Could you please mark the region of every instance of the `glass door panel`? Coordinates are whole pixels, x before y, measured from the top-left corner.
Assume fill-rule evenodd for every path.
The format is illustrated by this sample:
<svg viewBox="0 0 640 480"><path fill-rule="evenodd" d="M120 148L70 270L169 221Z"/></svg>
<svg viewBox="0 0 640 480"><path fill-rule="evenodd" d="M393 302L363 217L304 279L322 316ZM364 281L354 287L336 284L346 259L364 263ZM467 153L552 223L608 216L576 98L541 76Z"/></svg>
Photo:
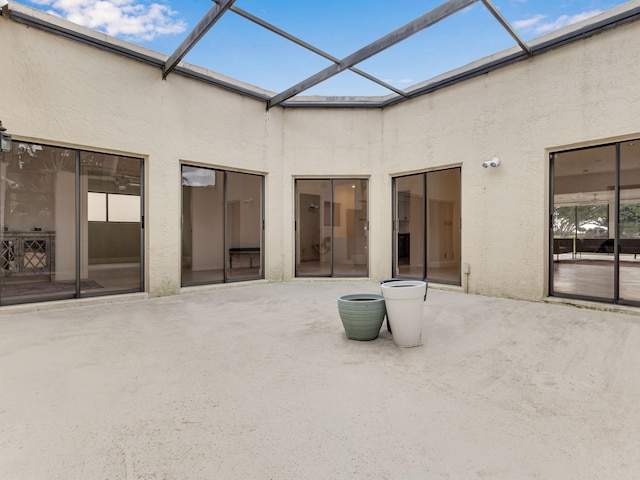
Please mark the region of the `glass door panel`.
<svg viewBox="0 0 640 480"><path fill-rule="evenodd" d="M555 154L553 162L553 188L552 233L553 239L552 254L553 258L552 281L552 293L588 298L613 300L615 264L614 248L615 232L615 171L616 147L612 145Z"/></svg>
<svg viewBox="0 0 640 480"><path fill-rule="evenodd" d="M460 233L460 169L451 169L427 173L427 265L427 280L442 283L460 284L460 246L461 242Z"/></svg>
<svg viewBox="0 0 640 480"><path fill-rule="evenodd" d="M395 229L394 238L395 243L394 276L401 278L427 279L434 282L460 285L461 281L461 234L460 229L461 221L461 168L448 169L394 178L395 201L394 224Z"/></svg>
<svg viewBox="0 0 640 480"><path fill-rule="evenodd" d="M332 208L331 180L296 180L296 276L328 276L332 274L332 224L341 222L339 209Z"/></svg>
<svg viewBox="0 0 640 480"><path fill-rule="evenodd" d="M261 278L262 274L262 193L263 178L256 175L232 172L227 172L226 191L226 241L227 279L231 281Z"/></svg>
<svg viewBox="0 0 640 480"><path fill-rule="evenodd" d="M394 277L421 279L425 279L424 264L424 240L425 224L424 201L424 174L419 174L396 178L395 183L395 226L396 230L395 239L395 262Z"/></svg>
<svg viewBox="0 0 640 480"><path fill-rule="evenodd" d="M23 303L68 298L76 295L76 239L75 235L76 201L75 197L76 153L71 150L14 141L11 153L0 153L0 304Z"/></svg>
<svg viewBox="0 0 640 480"><path fill-rule="evenodd" d="M368 272L368 201L367 180L333 180L333 227L332 231L333 239L333 272L335 276L367 276Z"/></svg>
<svg viewBox="0 0 640 480"><path fill-rule="evenodd" d="M80 292L81 296L90 296L142 290L142 204L141 199L142 163L140 159L90 152L80 152L81 228L81 259Z"/></svg>
<svg viewBox="0 0 640 480"><path fill-rule="evenodd" d="M619 221L619 240L620 244L619 267L619 295L621 300L640 302L640 141L622 143L620 147L620 198Z"/></svg>
<svg viewBox="0 0 640 480"><path fill-rule="evenodd" d="M223 282L225 262L224 249L224 172L198 167L183 165L182 170L182 285L184 286Z"/></svg>

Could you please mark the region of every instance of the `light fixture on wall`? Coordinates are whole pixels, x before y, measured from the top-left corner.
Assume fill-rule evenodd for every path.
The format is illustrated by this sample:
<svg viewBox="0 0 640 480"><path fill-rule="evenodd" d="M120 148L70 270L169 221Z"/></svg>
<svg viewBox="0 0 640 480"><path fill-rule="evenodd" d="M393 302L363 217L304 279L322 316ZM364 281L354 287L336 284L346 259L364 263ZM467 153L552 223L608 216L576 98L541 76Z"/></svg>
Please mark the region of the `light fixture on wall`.
<svg viewBox="0 0 640 480"><path fill-rule="evenodd" d="M6 133L6 128L2 126L2 121L0 121L0 152L11 152L12 144L12 138L10 134Z"/></svg>
<svg viewBox="0 0 640 480"><path fill-rule="evenodd" d="M499 157L495 156L494 157L487 161L483 162L483 164L482 164L484 168L492 167L496 167L500 165L501 162Z"/></svg>

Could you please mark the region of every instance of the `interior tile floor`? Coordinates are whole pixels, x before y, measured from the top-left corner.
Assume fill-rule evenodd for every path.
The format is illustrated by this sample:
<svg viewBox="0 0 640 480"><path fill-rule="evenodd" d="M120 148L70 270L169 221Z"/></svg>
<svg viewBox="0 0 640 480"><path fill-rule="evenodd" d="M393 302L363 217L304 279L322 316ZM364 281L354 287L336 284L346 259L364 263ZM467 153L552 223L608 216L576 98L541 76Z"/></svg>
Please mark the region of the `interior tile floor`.
<svg viewBox="0 0 640 480"><path fill-rule="evenodd" d="M0 308L0 478L7 479L317 479L590 479L637 478L640 473L640 374L640 316L544 303L535 303L486 297L429 288L423 312L423 346L406 349L396 347L384 326L378 339L366 343L346 339L337 311L336 298L348 293L380 292L375 282L307 282L226 286L203 293L64 308L39 304L43 310L26 312L10 307Z"/></svg>

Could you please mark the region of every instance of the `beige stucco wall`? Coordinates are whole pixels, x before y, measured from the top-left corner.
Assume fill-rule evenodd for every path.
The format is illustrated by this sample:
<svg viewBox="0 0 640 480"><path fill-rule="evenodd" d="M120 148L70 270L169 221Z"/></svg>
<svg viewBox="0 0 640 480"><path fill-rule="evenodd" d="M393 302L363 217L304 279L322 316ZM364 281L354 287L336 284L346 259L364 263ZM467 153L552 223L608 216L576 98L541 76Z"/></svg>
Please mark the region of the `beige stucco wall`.
<svg viewBox="0 0 640 480"><path fill-rule="evenodd" d="M462 262L470 266L469 292L536 300L545 297L547 272L548 154L550 150L640 136L640 88L640 23L629 25L383 110L379 109L266 109L262 102L174 74L163 80L159 69L0 18L0 78L3 88L0 118L16 139L137 156L145 158L147 217L146 243L147 289L152 296L180 292L180 162L265 174L265 276L270 282L294 279L294 178L356 177L369 179L369 276L376 280L391 276L391 178L395 175L462 166ZM496 154L502 159L501 167L485 169L480 164Z"/></svg>
<svg viewBox="0 0 640 480"><path fill-rule="evenodd" d="M281 134L281 111L277 110L267 114L263 103L177 75L171 75L165 82L157 68L12 22L0 16L0 44L4 53L0 56L0 79L6 87L0 118L16 139L138 156L145 159L147 216L146 221L146 243L147 289L151 295L178 293L180 286L180 221L181 187L180 161L258 173L267 173L268 158L278 157ZM280 236L280 221L267 221L267 245ZM274 194L276 204L282 193L277 174L274 186L267 181L267 191ZM268 257L267 270L274 270L270 265L278 259Z"/></svg>
<svg viewBox="0 0 640 480"><path fill-rule="evenodd" d="M636 81L640 74L640 23L635 23L553 51L399 105L384 112L383 155L391 175L417 169L430 169L453 164L462 164L462 262L470 265L469 290L474 293L538 300L546 295L548 271L548 153L557 149L603 143L616 139L640 137L640 90ZM484 169L481 164L496 154L503 161L498 168Z"/></svg>

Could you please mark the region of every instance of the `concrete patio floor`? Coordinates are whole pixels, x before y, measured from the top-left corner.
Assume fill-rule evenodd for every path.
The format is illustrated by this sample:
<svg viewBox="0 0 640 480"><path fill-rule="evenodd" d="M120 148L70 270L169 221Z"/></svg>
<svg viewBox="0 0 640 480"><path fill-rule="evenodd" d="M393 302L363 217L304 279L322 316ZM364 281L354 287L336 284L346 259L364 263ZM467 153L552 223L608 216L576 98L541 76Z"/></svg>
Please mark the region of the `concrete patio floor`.
<svg viewBox="0 0 640 480"><path fill-rule="evenodd" d="M565 479L627 479L640 477L640 316L555 305L484 297L430 288L424 311L424 346L408 349L397 348L384 327L379 338L368 343L345 338L335 302L339 295L380 290L374 282L295 283L241 286L209 292L128 302L18 313L0 312L0 478L5 480L74 479Z"/></svg>

